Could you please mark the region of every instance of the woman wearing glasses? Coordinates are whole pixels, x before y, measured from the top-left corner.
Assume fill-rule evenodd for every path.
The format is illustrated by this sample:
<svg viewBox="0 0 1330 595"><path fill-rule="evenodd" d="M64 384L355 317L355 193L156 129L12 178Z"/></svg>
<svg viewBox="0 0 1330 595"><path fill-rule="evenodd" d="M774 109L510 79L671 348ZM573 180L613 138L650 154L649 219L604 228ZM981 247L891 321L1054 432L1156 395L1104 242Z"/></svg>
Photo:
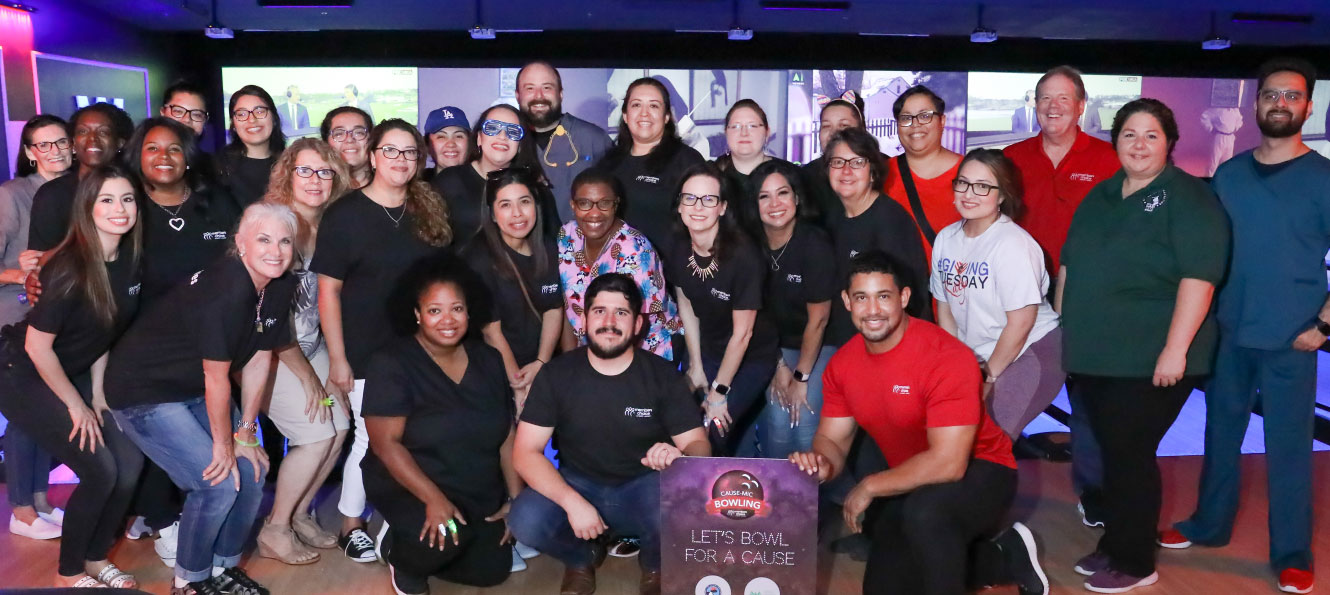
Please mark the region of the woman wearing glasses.
<svg viewBox="0 0 1330 595"><path fill-rule="evenodd" d="M737 229L733 214L728 213L733 195L727 178L713 163L701 163L684 171L674 202L676 212L675 237L665 259L667 277L674 286L684 327L688 361L687 375L693 390L705 395L702 405L713 451L718 456L757 456L755 427L780 353L776 328L763 312L763 293L768 267L760 251L748 236Z"/></svg>
<svg viewBox="0 0 1330 595"><path fill-rule="evenodd" d="M297 216L292 273L298 282L291 313L294 342L275 351L278 361L270 399L265 412L287 440L288 449L279 468L273 506L258 537L259 554L290 564L305 564L317 561L320 554L305 547L336 548L337 536L322 529L310 514L312 499L341 454L342 443L349 428L350 409L345 394L328 383L329 361L319 324L317 275L308 269L324 209L345 192L349 177L346 165L325 142L303 137L287 148L276 162L264 201L289 207Z"/></svg>
<svg viewBox="0 0 1330 595"><path fill-rule="evenodd" d="M56 116L40 115L29 119L21 131L22 151L18 154L15 178L0 185L0 258L4 261L0 274L0 326L18 323L29 311L23 286L27 277L37 269L39 253L27 252L29 220L34 195L44 184L65 174L72 166L72 152L66 122ZM52 507L46 500L50 459L20 427L10 424L5 435L8 502L13 510L9 527L12 534L37 539L51 539L59 536L64 512Z"/></svg>
<svg viewBox="0 0 1330 595"><path fill-rule="evenodd" d="M943 134L946 122L944 100L925 86L919 85L909 89L896 100L893 106L899 140L904 152L888 161L884 192L912 214L924 242L925 254L929 255L936 237L943 228L959 220L960 215L954 206L952 182L956 177L962 156L943 147Z"/></svg>
<svg viewBox="0 0 1330 595"><path fill-rule="evenodd" d="M557 240L559 277L564 292L565 314L571 330L564 334L572 339L565 346L565 351L587 342L585 323L585 292L596 277L609 272L630 275L642 293L648 322L640 347L670 360L675 360L672 337L683 328L675 304L666 287L663 265L658 253L646 236L622 220L621 215L623 203L621 186L617 178L597 168L591 168L580 173L572 183L572 209L575 219L561 226Z"/></svg>
<svg viewBox="0 0 1330 595"><path fill-rule="evenodd" d="M373 126L370 115L357 107L341 106L329 111L320 126L321 137L337 153L350 169L349 190L361 189L369 183L371 176L368 148L368 138L370 130Z"/></svg>
<svg viewBox="0 0 1330 595"><path fill-rule="evenodd" d="M203 137L208 116L204 91L199 87L190 81L182 80L173 84L163 92L163 102L159 112L160 116L171 118L191 128L194 132L196 137Z"/></svg>
<svg viewBox="0 0 1330 595"><path fill-rule="evenodd" d="M828 228L835 246L835 262L838 278L845 279L851 256L874 249L881 250L898 261L912 277L907 284L912 291L907 311L911 316L932 320L927 294L928 271L919 234L909 213L898 204L881 194L886 166L880 155L878 141L865 130L852 127L836 132L829 140L826 152L827 171L832 189L839 199L841 205L828 216ZM840 346L856 333L845 308L833 308L829 331L832 345Z"/></svg>
<svg viewBox="0 0 1330 595"><path fill-rule="evenodd" d="M225 183L239 207L243 208L260 200L264 195L273 164L286 145L280 117L269 94L258 85L246 85L231 95L228 107L231 123L229 130L231 138L222 155L221 167Z"/></svg>
<svg viewBox="0 0 1330 595"><path fill-rule="evenodd" d="M753 170L759 165L775 158L765 153L765 149L770 133L766 113L757 102L751 99L741 99L733 104L725 116L725 134L727 146L727 153L714 161L735 184L735 188L745 200L754 195L750 178Z"/></svg>
<svg viewBox="0 0 1330 595"><path fill-rule="evenodd" d="M491 172L511 167L524 168L533 173L540 187L533 190L541 195L540 206L546 232L550 238L557 232L559 217L538 158L533 136L529 134L530 127L525 124L525 118L517 109L505 104L493 106L481 113L471 133L471 144L466 163L445 169L437 174L430 183L447 202L451 226L459 242L467 242L479 232L483 219L482 213L486 198L485 179Z"/></svg>
<svg viewBox="0 0 1330 595"><path fill-rule="evenodd" d="M344 515L339 543L345 554L357 562L375 561L374 544L364 529L365 494L359 466L369 444L361 412L366 366L371 355L398 336L411 333L411 323L391 320L389 312L408 312L409 305L395 304L400 277L414 262L437 253L453 242L444 201L419 177L425 151L425 142L415 127L402 119L387 119L376 125L367 137L373 178L367 187L350 192L328 208L321 220L310 270L318 275L318 312L329 359L329 384L348 396L356 427L351 451L344 466L342 492L337 509Z"/></svg>
<svg viewBox="0 0 1330 595"><path fill-rule="evenodd" d="M933 248L930 288L935 304L939 326L961 340L977 354L984 374L984 397L991 416L1012 440L1056 398L1066 378L1061 366L1061 335L1057 316L1046 298L1050 281L1045 268L1042 251L1031 235L1012 221L1023 211L1020 175L1015 165L998 150L977 149L965 156L952 183L954 208L963 219L940 230Z"/></svg>

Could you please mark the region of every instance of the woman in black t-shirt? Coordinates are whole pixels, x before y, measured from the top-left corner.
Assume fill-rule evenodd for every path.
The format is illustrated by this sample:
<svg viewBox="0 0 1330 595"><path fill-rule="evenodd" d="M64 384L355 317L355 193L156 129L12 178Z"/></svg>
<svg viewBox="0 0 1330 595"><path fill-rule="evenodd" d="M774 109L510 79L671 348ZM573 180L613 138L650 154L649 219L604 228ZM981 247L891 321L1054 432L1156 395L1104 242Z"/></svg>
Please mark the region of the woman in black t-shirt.
<svg viewBox="0 0 1330 595"><path fill-rule="evenodd" d="M665 261L667 279L674 285L685 330L688 358L688 377L692 390L706 394L703 403L713 451L718 456L756 456L755 428L765 402L763 396L773 374L779 350L775 327L762 311L767 266L757 246L734 224L734 215L728 211L732 194L730 183L713 163L702 163L685 171L674 202L677 214L675 236Z"/></svg>
<svg viewBox="0 0 1330 595"><path fill-rule="evenodd" d="M349 189L354 190L362 188L370 183L371 175L368 147L368 137L373 125L371 116L360 108L351 106L341 106L330 110L325 116L320 126L321 139L330 145L350 169Z"/></svg>
<svg viewBox="0 0 1330 595"><path fill-rule="evenodd" d="M295 279L287 273L292 260L296 223L294 214L284 206L259 203L247 208L236 233L236 255L225 257L195 275L137 318L113 349L106 371L105 394L120 429L187 494L178 532L173 595L222 592L260 595L267 592L237 566L259 511L268 461L257 435L257 418L273 362L273 350L290 342L289 307L295 291ZM232 376L240 377L240 411L232 401ZM214 566L223 567L222 575L213 576Z"/></svg>
<svg viewBox="0 0 1330 595"><path fill-rule="evenodd" d="M399 338L370 359L364 414L373 450L363 461L368 496L390 526L381 548L391 568L395 593L425 593L430 575L468 586L494 586L507 579L513 559L506 522L510 501L523 487L511 463L514 426L513 392L504 378L502 359L497 351L476 341L464 341L469 323L464 266L423 266L414 281L417 330L413 337Z"/></svg>
<svg viewBox="0 0 1330 595"><path fill-rule="evenodd" d="M224 182L241 209L260 200L264 194L272 166L286 146L286 140L282 128L280 115L267 91L256 85L246 85L230 96L228 107L231 141L223 151L221 166Z"/></svg>
<svg viewBox="0 0 1330 595"><path fill-rule="evenodd" d="M137 582L106 559L118 535L144 458L113 420L107 424L108 407L100 382L110 346L132 319L138 306L140 231L137 214L140 196L124 170L107 165L90 171L77 187L70 232L40 272L47 294L21 323L5 327L0 334L0 410L13 426L22 428L41 447L69 466L80 479L68 501L54 587L135 587ZM85 398L71 380L92 371L92 398Z"/></svg>
<svg viewBox="0 0 1330 595"><path fill-rule="evenodd" d="M542 168L537 157L538 151L525 116L512 106L501 104L493 106L481 113L471 133L471 140L466 163L444 169L434 176L430 183L447 203L449 210L449 222L459 243L465 243L478 234L485 219L483 213L486 199L485 178L492 172L511 167L523 168L529 171L537 181L534 191L542 195L541 208L547 237L555 237L559 223L558 212Z"/></svg>
<svg viewBox="0 0 1330 595"><path fill-rule="evenodd" d="M434 254L453 242L444 202L419 175L425 153L424 140L414 126L400 119L387 119L375 126L368 139L374 175L369 185L337 200L322 216L311 270L318 275L318 312L329 357L329 381L349 397L355 425L353 444L344 466L342 492L338 507L343 516L340 545L350 558L363 562L374 561L373 544L360 517L364 513L365 499L359 464L369 444L361 413L365 368L372 353L390 343L396 335L409 334L409 325L394 324L389 312L405 312L391 305L403 273L416 261Z"/></svg>
<svg viewBox="0 0 1330 595"><path fill-rule="evenodd" d="M558 275L556 250L553 239L544 229L545 210L543 203L548 197L538 192L539 184L529 171L517 167L491 172L486 187L481 234L471 242L465 257L472 268L483 279L489 291L487 312L477 312L485 341L502 355L507 376L514 389L519 411L537 371L553 356L562 328L563 296Z"/></svg>
<svg viewBox="0 0 1330 595"><path fill-rule="evenodd" d="M69 132L73 147L76 169L73 176L67 175L56 179L38 189L33 198L29 222L28 249L42 251L52 249L65 238L72 216L72 207L78 182L98 167L115 161L126 140L132 133L134 126L133 121L123 110L107 103L95 103L77 110L70 119Z"/></svg>
<svg viewBox="0 0 1330 595"><path fill-rule="evenodd" d="M672 235L670 222L677 219L677 214L670 211L674 197L670 194L677 189L684 169L706 161L701 154L684 144L678 134L669 93L664 84L653 78L645 77L636 80L628 86L621 108L621 115L616 143L597 166L618 178L625 190L622 218L632 227L642 232L662 254L666 253Z"/></svg>

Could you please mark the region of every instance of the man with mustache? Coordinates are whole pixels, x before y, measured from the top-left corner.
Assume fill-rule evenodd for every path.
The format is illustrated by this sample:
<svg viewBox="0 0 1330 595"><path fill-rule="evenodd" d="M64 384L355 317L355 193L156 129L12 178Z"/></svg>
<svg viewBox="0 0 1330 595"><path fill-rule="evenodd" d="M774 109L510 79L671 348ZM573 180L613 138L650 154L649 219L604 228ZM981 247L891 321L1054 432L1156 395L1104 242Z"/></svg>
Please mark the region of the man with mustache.
<svg viewBox="0 0 1330 595"><path fill-rule="evenodd" d="M823 483L844 472L847 452L860 425L882 450L890 468L864 477L844 499L843 518L851 533L867 532L871 543L863 585L865 595L953 595L967 592L967 587L1014 583L1022 595L1048 594L1048 582L1039 564L1033 534L1020 522L1003 531L1003 522L1016 494L1017 472L1010 440L988 415L981 399L980 370L971 349L936 325L905 313L912 290L898 281L905 267L879 250L866 251L852 258L842 300L858 333L834 354L824 373L822 418L810 452L793 453L788 460Z"/></svg>
<svg viewBox="0 0 1330 595"><path fill-rule="evenodd" d="M578 174L600 160L612 145L612 141L602 128L562 111L563 94L562 79L558 71L546 61L534 61L525 65L518 73L516 95L520 109L531 121L541 164L554 192L561 221L565 223L575 218L571 209L571 182Z"/></svg>
<svg viewBox="0 0 1330 595"><path fill-rule="evenodd" d="M1221 546L1229 543L1239 502L1240 479L1239 454L1251 413L1259 401L1265 430L1271 567L1278 575L1278 587L1282 592L1305 593L1312 591L1312 437L1317 381L1317 352L1330 334L1330 303L1327 299L1324 258L1330 244L1330 161L1302 142L1302 125L1313 114L1312 94L1317 72L1310 62L1294 59L1274 59L1260 66L1255 114L1262 137L1260 145L1225 162L1216 172L1212 184L1231 220L1233 243L1228 280L1217 297L1220 340L1211 383L1206 393L1207 416L1205 455L1197 508L1191 517L1160 536L1161 545L1174 550L1192 545Z"/></svg>
<svg viewBox="0 0 1330 595"><path fill-rule="evenodd" d="M686 381L673 364L637 346L645 317L642 311L643 298L633 278L620 273L606 273L593 280L586 293L586 345L565 353L541 368L532 385L518 427L513 452L514 467L528 485L513 502L507 523L516 539L565 563L561 595L589 595L595 591L595 567L605 554L595 541L608 529L640 537L641 594L659 595L661 556L659 534L659 473L681 456L709 456L712 452ZM561 467L556 470L543 452L552 436L559 442Z"/></svg>

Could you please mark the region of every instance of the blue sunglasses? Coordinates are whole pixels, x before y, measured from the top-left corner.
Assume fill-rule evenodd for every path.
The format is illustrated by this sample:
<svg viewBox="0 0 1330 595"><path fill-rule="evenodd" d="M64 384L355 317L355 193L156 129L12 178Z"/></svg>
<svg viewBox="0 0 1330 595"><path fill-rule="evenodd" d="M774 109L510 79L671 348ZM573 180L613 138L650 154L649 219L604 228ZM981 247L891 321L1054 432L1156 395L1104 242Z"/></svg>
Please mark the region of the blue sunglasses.
<svg viewBox="0 0 1330 595"><path fill-rule="evenodd" d="M488 136L497 136L501 131L506 133L507 137L513 141L520 141L525 135L525 130L521 125L509 123L493 119L489 119L482 123L481 131Z"/></svg>

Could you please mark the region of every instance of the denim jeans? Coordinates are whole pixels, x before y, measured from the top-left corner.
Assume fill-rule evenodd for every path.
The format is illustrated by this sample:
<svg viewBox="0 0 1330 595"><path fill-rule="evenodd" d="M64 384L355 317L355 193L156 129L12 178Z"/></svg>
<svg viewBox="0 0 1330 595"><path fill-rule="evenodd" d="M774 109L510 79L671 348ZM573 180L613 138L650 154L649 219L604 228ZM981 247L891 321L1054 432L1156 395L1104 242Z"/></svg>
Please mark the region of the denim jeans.
<svg viewBox="0 0 1330 595"><path fill-rule="evenodd" d="M791 427L790 413L774 401L770 390L766 391L768 402L761 420L758 434L763 456L769 458L787 458L792 452L809 451L819 423L822 404L822 376L828 362L837 349L833 346L822 346L807 383L807 408L801 412L799 425ZM797 366L801 350L782 348L782 357L786 365L792 370Z"/></svg>
<svg viewBox="0 0 1330 595"><path fill-rule="evenodd" d="M260 475L255 481L255 471L248 459L236 458L240 487L238 492L229 476L215 486L202 479L203 471L212 461L212 438L204 399L200 397L183 402L143 405L113 411L120 426L148 457L162 468L185 494L185 502L180 521L175 576L190 581L199 581L210 577L213 566L227 568L238 565L244 545L256 521L263 494L264 477ZM231 414L233 421L239 414L233 405Z"/></svg>
<svg viewBox="0 0 1330 595"><path fill-rule="evenodd" d="M23 506L33 506L35 502L34 494L48 492L51 457L35 443L32 437L11 421L6 426L4 437L4 460L5 464L8 502L12 508Z"/></svg>
<svg viewBox="0 0 1330 595"><path fill-rule="evenodd" d="M659 571L661 564L660 535L659 472L651 471L620 485L604 484L563 466L559 471L566 482L595 508L611 531L619 535L634 535L640 539L639 563L645 571ZM577 537L573 532L564 509L540 493L528 487L513 501L508 518L509 530L522 543L558 559L569 568L585 568L591 566L593 559L592 543Z"/></svg>
<svg viewBox="0 0 1330 595"><path fill-rule="evenodd" d="M766 403L765 394L775 370L775 361L745 361L740 365L731 382L728 397L728 412L733 421L725 435L721 436L715 426L706 427L714 457L759 457L757 430L758 423ZM708 382L715 381L722 361L703 356L703 369Z"/></svg>

